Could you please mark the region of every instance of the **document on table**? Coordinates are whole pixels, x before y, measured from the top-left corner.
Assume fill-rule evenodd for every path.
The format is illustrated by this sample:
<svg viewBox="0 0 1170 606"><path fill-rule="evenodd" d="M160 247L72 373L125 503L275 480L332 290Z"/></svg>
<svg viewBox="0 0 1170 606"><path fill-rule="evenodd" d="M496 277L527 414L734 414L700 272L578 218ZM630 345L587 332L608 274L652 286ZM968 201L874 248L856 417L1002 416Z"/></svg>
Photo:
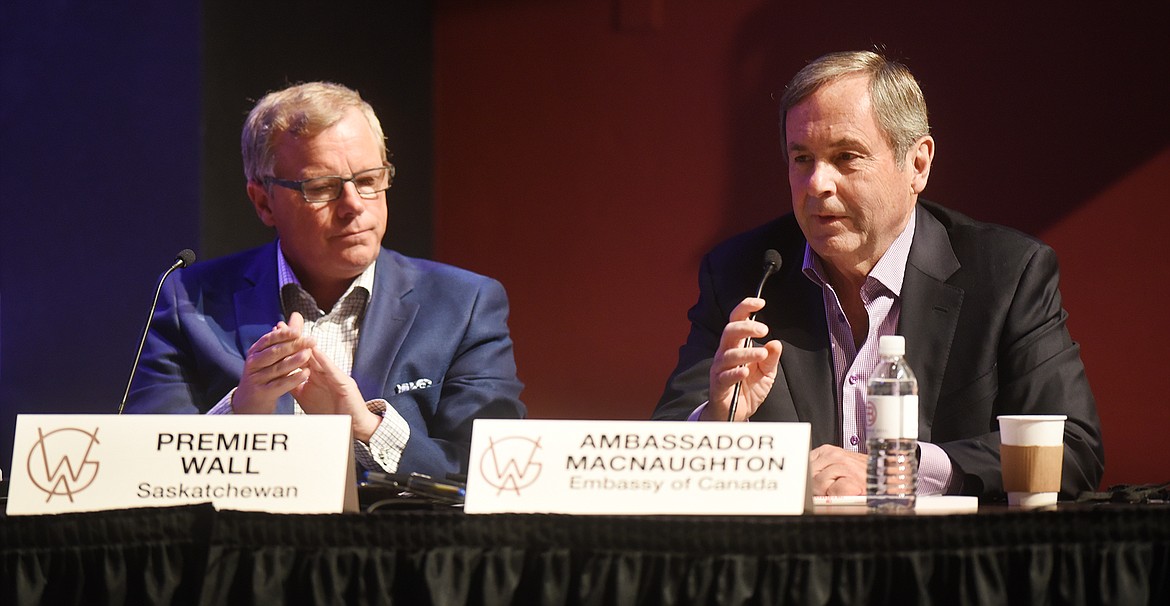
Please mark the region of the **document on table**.
<svg viewBox="0 0 1170 606"><path fill-rule="evenodd" d="M933 495L929 496L920 496L916 499L915 512L923 514L944 514L975 513L978 509L978 498L973 496ZM866 505L866 499L865 495L851 495L849 496L814 496L813 500L816 507L850 506L856 507Z"/></svg>

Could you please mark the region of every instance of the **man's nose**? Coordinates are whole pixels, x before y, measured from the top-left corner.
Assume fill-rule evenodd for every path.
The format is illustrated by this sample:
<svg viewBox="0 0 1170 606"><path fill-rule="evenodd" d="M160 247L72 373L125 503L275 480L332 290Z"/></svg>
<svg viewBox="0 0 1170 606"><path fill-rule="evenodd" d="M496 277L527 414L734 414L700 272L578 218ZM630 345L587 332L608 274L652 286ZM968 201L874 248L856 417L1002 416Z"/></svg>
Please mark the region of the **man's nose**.
<svg viewBox="0 0 1170 606"><path fill-rule="evenodd" d="M348 216L358 214L364 210L365 205L365 201L357 191L356 186L353 182L343 182L341 195L335 202L338 213Z"/></svg>
<svg viewBox="0 0 1170 606"><path fill-rule="evenodd" d="M835 188L837 173L836 169L827 163L817 162L813 164L808 176L806 186L807 193L815 197L822 199L829 197L835 193Z"/></svg>

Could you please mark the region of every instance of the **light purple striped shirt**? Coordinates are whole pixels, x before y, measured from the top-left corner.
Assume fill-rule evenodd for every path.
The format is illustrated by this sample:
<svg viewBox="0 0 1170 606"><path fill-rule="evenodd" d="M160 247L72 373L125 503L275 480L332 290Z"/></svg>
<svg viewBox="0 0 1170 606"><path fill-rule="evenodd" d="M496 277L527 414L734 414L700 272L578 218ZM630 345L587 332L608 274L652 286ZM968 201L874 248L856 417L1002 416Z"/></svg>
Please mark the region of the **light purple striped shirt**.
<svg viewBox="0 0 1170 606"><path fill-rule="evenodd" d="M916 224L916 211L901 233L866 277L859 293L868 316L868 333L859 350L854 341L852 329L833 288L825 278L822 262L807 244L802 269L806 276L821 288L833 359L836 398L842 424L843 448L848 451L866 453L865 416L865 393L869 376L879 359L878 342L881 336L896 334L901 310L901 293L906 266ZM919 441L920 451L918 494L941 494L946 492L953 474L949 457L936 445ZM915 361L907 360L912 369Z"/></svg>

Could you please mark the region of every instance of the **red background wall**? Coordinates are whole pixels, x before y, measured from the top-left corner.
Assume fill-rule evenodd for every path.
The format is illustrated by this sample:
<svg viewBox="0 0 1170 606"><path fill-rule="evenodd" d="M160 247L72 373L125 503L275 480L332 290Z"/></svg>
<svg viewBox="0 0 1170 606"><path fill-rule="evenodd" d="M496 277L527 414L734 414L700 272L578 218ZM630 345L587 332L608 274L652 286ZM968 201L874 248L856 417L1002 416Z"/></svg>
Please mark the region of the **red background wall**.
<svg viewBox="0 0 1170 606"><path fill-rule="evenodd" d="M533 418L643 419L649 416L687 330L685 312L695 299L697 260L713 243L791 208L777 136L775 98L789 77L808 60L828 51L882 46L891 57L903 59L921 80L931 111L938 156L926 195L983 220L1002 223L1043 238L1055 247L1062 261L1064 301L1099 403L1107 451L1106 484L1168 481L1170 469L1161 438L1170 419L1158 358L1168 335L1161 311L1170 278L1162 229L1170 222L1170 131L1165 7L1156 12L1053 5L922 9L895 2L864 9L756 0L445 1L435 3L435 257L500 278L510 292L517 359Z"/></svg>

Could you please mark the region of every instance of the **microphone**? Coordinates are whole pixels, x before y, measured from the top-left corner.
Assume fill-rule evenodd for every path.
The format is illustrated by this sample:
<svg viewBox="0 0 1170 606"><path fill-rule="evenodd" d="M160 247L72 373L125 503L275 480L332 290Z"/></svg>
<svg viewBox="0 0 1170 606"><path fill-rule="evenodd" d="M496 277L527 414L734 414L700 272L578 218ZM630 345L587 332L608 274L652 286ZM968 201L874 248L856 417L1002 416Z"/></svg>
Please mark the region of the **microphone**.
<svg viewBox="0 0 1170 606"><path fill-rule="evenodd" d="M194 263L196 259L195 253L190 249L184 249L177 254L173 263L162 275L159 280L147 318L147 322L134 360L124 394L116 414L122 414L124 407L126 403L132 382L135 375L148 333L150 324L160 295L162 286L168 276L176 269L187 267Z"/></svg>
<svg viewBox="0 0 1170 606"><path fill-rule="evenodd" d="M765 284L769 277L777 271L778 271L782 264L782 259L780 254L774 249L769 249L765 252L763 264L764 273L759 283L756 293L756 298L760 298ZM729 410L728 422L734 421L737 404L742 382L737 382L733 389ZM754 347L753 340L749 337L744 340L743 347ZM757 313L752 313L749 319L754 321Z"/></svg>

